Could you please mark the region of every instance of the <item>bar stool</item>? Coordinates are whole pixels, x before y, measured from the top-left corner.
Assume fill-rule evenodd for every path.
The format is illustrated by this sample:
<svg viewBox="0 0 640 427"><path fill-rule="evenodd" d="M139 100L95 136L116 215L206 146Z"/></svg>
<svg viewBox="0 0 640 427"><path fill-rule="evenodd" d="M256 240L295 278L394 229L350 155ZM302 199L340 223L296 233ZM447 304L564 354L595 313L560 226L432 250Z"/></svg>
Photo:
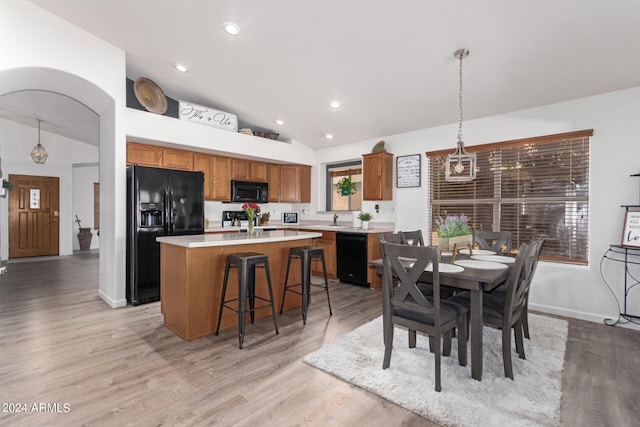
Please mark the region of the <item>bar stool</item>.
<svg viewBox="0 0 640 427"><path fill-rule="evenodd" d="M252 324L254 321L254 311L263 308L271 307L273 320L275 328L276 335L279 334L275 316L275 308L268 259L268 255L252 252L230 254L227 256L224 280L217 325L215 335L218 335L220 326L223 308L227 308L238 313L238 322L239 348L242 349L245 332L246 309L247 297L249 300L249 312ZM264 268L266 276L269 295L269 299L255 295L255 268ZM229 274L231 268L238 268L238 297L230 300L225 300ZM268 303L257 307L255 305L255 298ZM237 309L226 304L237 301Z"/></svg>
<svg viewBox="0 0 640 427"><path fill-rule="evenodd" d="M332 315L329 294L326 265L325 263L324 250L322 247L308 246L296 247L290 248L289 252L288 261L284 284L285 284L280 312L282 314L287 291L297 294L302 296L302 308L303 324L306 324L307 312L310 295L321 291L310 292L310 287L315 286L322 287L324 292L326 292L330 315ZM302 284L288 285L288 280L291 263L293 258L300 258ZM315 258L321 260L324 274L324 285L311 283L311 261ZM301 287L301 291L291 289L291 288Z"/></svg>

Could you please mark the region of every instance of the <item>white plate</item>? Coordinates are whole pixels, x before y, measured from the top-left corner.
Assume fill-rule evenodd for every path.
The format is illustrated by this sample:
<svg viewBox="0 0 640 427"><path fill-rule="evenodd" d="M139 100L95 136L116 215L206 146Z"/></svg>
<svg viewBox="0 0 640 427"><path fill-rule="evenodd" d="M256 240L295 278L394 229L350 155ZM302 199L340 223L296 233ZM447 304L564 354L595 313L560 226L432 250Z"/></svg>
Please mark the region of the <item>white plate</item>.
<svg viewBox="0 0 640 427"><path fill-rule="evenodd" d="M474 255L494 255L497 253L496 252L488 250L478 249L474 249L473 252ZM469 249L462 249L458 252L461 254L469 255L470 252Z"/></svg>
<svg viewBox="0 0 640 427"><path fill-rule="evenodd" d="M475 259L473 260L487 261L498 262L506 264L512 264L516 261L514 257L510 257L497 255L473 255L469 258Z"/></svg>
<svg viewBox="0 0 640 427"><path fill-rule="evenodd" d="M461 267L453 264L444 263L440 263L439 266L439 272L442 273L458 273L463 271L465 270ZM425 269L425 271L430 272L434 271L433 270L433 264L429 263ZM411 263L409 267L413 267L413 263Z"/></svg>
<svg viewBox="0 0 640 427"><path fill-rule="evenodd" d="M470 268L488 270L501 270L509 268L507 265L502 263L489 261L469 260L456 260L455 264L466 268Z"/></svg>

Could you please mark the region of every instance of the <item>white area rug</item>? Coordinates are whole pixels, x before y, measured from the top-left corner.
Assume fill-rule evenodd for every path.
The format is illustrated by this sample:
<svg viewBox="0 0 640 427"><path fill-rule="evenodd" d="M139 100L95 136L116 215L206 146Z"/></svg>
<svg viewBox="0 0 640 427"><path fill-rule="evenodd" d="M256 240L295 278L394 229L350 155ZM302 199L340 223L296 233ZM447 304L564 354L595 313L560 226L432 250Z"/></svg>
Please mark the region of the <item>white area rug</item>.
<svg viewBox="0 0 640 427"><path fill-rule="evenodd" d="M526 360L519 359L512 342L514 381L504 377L501 344L501 331L484 327L484 365L482 382L471 379L470 363L465 367L458 365L457 344L454 338L451 355L442 359L442 392L435 392L433 355L428 351L428 337L418 334L417 348L409 349L407 330L396 327L390 368L382 370L384 348L382 334L382 316L339 338L334 342L304 358L305 362L384 398L413 412L446 426L556 426L560 424L561 383L568 328L567 321L529 314L531 340L525 339Z"/></svg>

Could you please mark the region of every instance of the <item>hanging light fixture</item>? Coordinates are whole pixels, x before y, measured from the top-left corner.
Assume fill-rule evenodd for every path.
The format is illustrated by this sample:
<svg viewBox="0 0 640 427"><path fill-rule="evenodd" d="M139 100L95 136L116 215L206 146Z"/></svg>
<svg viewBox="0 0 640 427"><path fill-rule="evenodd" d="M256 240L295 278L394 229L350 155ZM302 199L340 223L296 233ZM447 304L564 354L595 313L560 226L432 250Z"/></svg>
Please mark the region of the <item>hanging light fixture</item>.
<svg viewBox="0 0 640 427"><path fill-rule="evenodd" d="M477 158L475 153L469 153L465 150L462 132L463 111L462 84L463 79L462 66L463 59L469 55L469 50L465 49L460 49L454 52L454 57L460 60L459 73L459 119L457 137L457 147L455 151L447 156L445 167L445 181L456 182L471 181L476 178L476 168Z"/></svg>
<svg viewBox="0 0 640 427"><path fill-rule="evenodd" d="M46 149L41 145L40 138L40 129L41 119L37 119L38 123L38 141L37 145L33 148L31 152L31 156L34 162L38 164L44 164L48 156Z"/></svg>

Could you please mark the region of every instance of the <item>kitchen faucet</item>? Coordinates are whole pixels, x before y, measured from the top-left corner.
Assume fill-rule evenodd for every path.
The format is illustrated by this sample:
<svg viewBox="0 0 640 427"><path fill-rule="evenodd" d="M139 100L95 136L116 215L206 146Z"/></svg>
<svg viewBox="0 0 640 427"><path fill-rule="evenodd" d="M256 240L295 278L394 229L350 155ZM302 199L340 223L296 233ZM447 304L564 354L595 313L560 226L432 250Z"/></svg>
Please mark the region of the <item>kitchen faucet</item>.
<svg viewBox="0 0 640 427"><path fill-rule="evenodd" d="M339 225L337 224L338 216L337 214L336 214L334 214L333 219L333 225L335 226Z"/></svg>

